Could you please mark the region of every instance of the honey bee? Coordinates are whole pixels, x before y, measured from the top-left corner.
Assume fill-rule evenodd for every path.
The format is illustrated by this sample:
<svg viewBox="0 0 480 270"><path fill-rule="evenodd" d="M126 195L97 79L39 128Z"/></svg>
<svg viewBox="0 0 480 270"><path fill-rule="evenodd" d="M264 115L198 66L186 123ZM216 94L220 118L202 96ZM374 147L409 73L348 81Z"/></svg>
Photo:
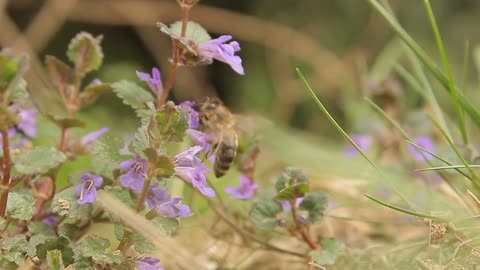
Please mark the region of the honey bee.
<svg viewBox="0 0 480 270"><path fill-rule="evenodd" d="M199 115L199 120L204 131L214 135L211 152L215 156L214 167L214 172L216 177L219 178L226 174L233 162L237 154L238 142L238 136L235 130L236 122L234 116L219 98L207 98L205 101L198 103L195 107Z"/></svg>

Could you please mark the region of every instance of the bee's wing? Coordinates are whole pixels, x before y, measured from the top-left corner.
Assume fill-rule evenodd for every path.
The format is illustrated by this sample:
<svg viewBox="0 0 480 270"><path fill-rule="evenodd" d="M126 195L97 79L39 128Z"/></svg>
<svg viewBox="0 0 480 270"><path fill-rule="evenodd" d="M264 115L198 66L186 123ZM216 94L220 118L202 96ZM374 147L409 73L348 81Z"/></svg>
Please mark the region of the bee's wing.
<svg viewBox="0 0 480 270"><path fill-rule="evenodd" d="M265 117L258 115L243 115L235 114L234 116L235 120L235 124L234 129L242 136L246 136L252 138L256 138L261 135L262 131L264 131L273 127L273 122Z"/></svg>

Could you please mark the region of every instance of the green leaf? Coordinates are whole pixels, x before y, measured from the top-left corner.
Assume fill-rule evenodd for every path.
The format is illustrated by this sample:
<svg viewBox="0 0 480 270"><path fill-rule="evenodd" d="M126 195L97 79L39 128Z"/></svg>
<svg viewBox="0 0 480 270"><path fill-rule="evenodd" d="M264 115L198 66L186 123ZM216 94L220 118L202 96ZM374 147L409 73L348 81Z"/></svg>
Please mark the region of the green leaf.
<svg viewBox="0 0 480 270"><path fill-rule="evenodd" d="M47 252L47 256L46 260L47 264L49 270L61 270L65 269L62 260L62 253L58 250L52 250Z"/></svg>
<svg viewBox="0 0 480 270"><path fill-rule="evenodd" d="M131 244L132 243L133 245L135 250L140 253L143 254L149 253L151 252L155 249L155 245L150 241L138 233L133 233L129 234L128 238Z"/></svg>
<svg viewBox="0 0 480 270"><path fill-rule="evenodd" d="M208 33L201 25L197 23L192 21L188 21L187 24L185 37L194 41L198 43L202 43L204 42L212 39L210 35ZM169 29L171 34L175 35L179 37L181 36L182 22L183 21L177 21L170 25Z"/></svg>
<svg viewBox="0 0 480 270"><path fill-rule="evenodd" d="M79 205L77 202L79 196L75 194L75 187L71 187L56 194L55 195L52 201L52 211L59 214L61 216L66 216L67 218L80 219L84 218L89 216L93 208L91 204L88 203Z"/></svg>
<svg viewBox="0 0 480 270"><path fill-rule="evenodd" d="M1 249L7 251L13 251L26 252L28 248L27 245L26 235L24 234L17 234L17 235L10 238L7 238L2 241Z"/></svg>
<svg viewBox="0 0 480 270"><path fill-rule="evenodd" d="M79 100L80 107L84 107L94 102L104 93L112 91L113 87L109 84L103 83L88 86L80 93L79 97L80 101Z"/></svg>
<svg viewBox="0 0 480 270"><path fill-rule="evenodd" d="M130 81L123 80L112 84L112 88L118 97L123 100L123 103L130 106L135 109L142 109L147 108L146 105L147 102L153 102L155 101L153 97L149 92Z"/></svg>
<svg viewBox="0 0 480 270"><path fill-rule="evenodd" d="M80 258L90 258L96 263L102 265L112 264L116 264L120 263L125 260L124 256L120 254L111 254L104 251L110 246L110 242L106 239L99 236L94 235L90 235L83 241L78 245L74 249L76 261Z"/></svg>
<svg viewBox="0 0 480 270"><path fill-rule="evenodd" d="M48 225L42 222L36 221L32 221L28 226L28 230L32 233L37 235L54 236L56 235L52 228Z"/></svg>
<svg viewBox="0 0 480 270"><path fill-rule="evenodd" d="M74 255L73 250L70 246L70 241L67 237L61 236L55 239L49 239L44 242L37 245L37 256L41 259L46 259L49 251L57 250L61 252L61 258L64 265L67 266L74 262L73 255Z"/></svg>
<svg viewBox="0 0 480 270"><path fill-rule="evenodd" d="M21 153L15 157L14 162L14 166L15 170L22 174L42 174L56 167L62 163L65 162L67 158L65 154L59 151L53 147L42 146L38 146L30 149L26 152Z"/></svg>
<svg viewBox="0 0 480 270"><path fill-rule="evenodd" d="M285 170L277 179L276 185L276 189L278 193L274 199L281 200L289 200L298 198L304 196L306 192L308 192L310 188L309 184L309 180L307 176L300 170L296 168L290 167L285 169Z"/></svg>
<svg viewBox="0 0 480 270"><path fill-rule="evenodd" d="M153 142L150 137L148 133L149 125L148 123L143 123L137 130L134 136L134 140L132 144L133 148L137 153L141 153L146 149L152 147L153 147Z"/></svg>
<svg viewBox="0 0 480 270"><path fill-rule="evenodd" d="M179 223L178 219L174 218L162 217L155 217L152 221L153 224L158 227L162 229L165 234L166 235L170 235L178 228L179 224Z"/></svg>
<svg viewBox="0 0 480 270"><path fill-rule="evenodd" d="M19 102L29 97L29 95L26 89L27 85L27 84L26 80L22 79L20 79L16 87L14 88L13 88L8 97L8 100L12 102Z"/></svg>
<svg viewBox="0 0 480 270"><path fill-rule="evenodd" d="M115 237L118 241L122 241L124 234L124 229L123 225L119 223L115 223L114 226L114 233Z"/></svg>
<svg viewBox="0 0 480 270"><path fill-rule="evenodd" d="M300 203L299 208L300 210L304 210L308 211L308 216L307 221L311 224L315 223L322 218L326 209L328 205L328 197L326 193L320 192L312 192L307 194L304 198L304 200Z"/></svg>
<svg viewBox="0 0 480 270"><path fill-rule="evenodd" d="M125 157L119 153L119 150L124 147L124 141L120 138L107 135L103 135L99 140L95 141L92 147L92 155L100 159L108 160L117 164L125 159Z"/></svg>
<svg viewBox="0 0 480 270"><path fill-rule="evenodd" d="M59 91L64 93L66 98L70 98L72 93L71 92L72 87L75 87L75 73L73 69L65 63L59 59L53 56L47 55L45 61L51 80L58 90Z"/></svg>
<svg viewBox="0 0 480 270"><path fill-rule="evenodd" d="M313 258L314 262L320 265L334 265L337 260L343 253L345 249L345 245L340 241L333 238L324 238L322 241L322 250L314 250L308 253Z"/></svg>
<svg viewBox="0 0 480 270"><path fill-rule="evenodd" d="M7 205L7 213L10 217L21 220L29 220L32 218L35 208L34 209L35 203L35 199L32 195L28 194L21 194L14 191L9 193Z"/></svg>
<svg viewBox="0 0 480 270"><path fill-rule="evenodd" d="M81 233L81 231L78 225L74 223L63 223L59 225L58 230L58 234L62 236L69 237L67 238L73 239Z"/></svg>
<svg viewBox="0 0 480 270"><path fill-rule="evenodd" d="M28 247L27 256L31 257L35 257L37 253L37 245L38 245L45 242L46 240L55 238L57 237L43 235L39 234L38 234L31 236L29 240Z"/></svg>
<svg viewBox="0 0 480 270"><path fill-rule="evenodd" d="M117 198L127 205L131 207L133 207L135 206L135 202L131 195L125 188L118 186L105 186L103 189L110 192Z"/></svg>
<svg viewBox="0 0 480 270"><path fill-rule="evenodd" d="M72 117L59 115L55 115L48 113L44 114L44 116L60 128L64 128L85 127L85 122L80 119Z"/></svg>
<svg viewBox="0 0 480 270"><path fill-rule="evenodd" d="M5 261L13 262L14 263L18 266L23 265L25 260L25 256L22 252L14 251L9 251L11 252L6 252L3 256ZM19 269L17 268L11 268L14 269Z"/></svg>
<svg viewBox="0 0 480 270"><path fill-rule="evenodd" d="M157 113L155 120L157 125L158 131L164 140L172 141L177 142L181 142L185 135L185 131L189 128L188 122L189 118L188 107L183 107L179 109L173 102L167 102Z"/></svg>
<svg viewBox="0 0 480 270"><path fill-rule="evenodd" d="M261 199L253 205L250 215L251 221L256 225L258 229L263 230L272 230L278 225L277 214L282 211L282 207L278 202L271 200L265 199Z"/></svg>
<svg viewBox="0 0 480 270"><path fill-rule="evenodd" d="M170 158L164 155L160 156L159 156L155 166L156 167L155 172L155 176L160 177L165 177L167 178L171 176L175 173L174 166Z"/></svg>
<svg viewBox="0 0 480 270"><path fill-rule="evenodd" d="M96 70L102 65L103 59L103 53L100 44L102 40L103 36L94 37L90 34L85 32L81 32L74 37L71 41L68 47L67 54L69 60L75 64L76 71L82 76L91 71Z"/></svg>

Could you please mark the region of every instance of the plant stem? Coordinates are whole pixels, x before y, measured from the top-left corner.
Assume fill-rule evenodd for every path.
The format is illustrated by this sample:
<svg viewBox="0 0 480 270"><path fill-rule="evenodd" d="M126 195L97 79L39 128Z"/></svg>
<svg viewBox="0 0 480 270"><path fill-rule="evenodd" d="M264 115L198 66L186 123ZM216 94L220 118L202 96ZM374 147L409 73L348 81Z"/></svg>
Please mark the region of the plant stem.
<svg viewBox="0 0 480 270"><path fill-rule="evenodd" d="M0 199L0 216L5 216L7 203L8 199L9 190L10 174L11 166L10 153L8 137L8 127L4 127L1 131L2 139L3 156L2 177L2 186L7 187L4 191L3 189Z"/></svg>
<svg viewBox="0 0 480 270"><path fill-rule="evenodd" d="M176 41L172 39L172 50L173 60L170 69L168 77L163 88L162 94L158 97L157 102L157 108L159 108L165 103L172 88L176 76L176 72L178 68L180 60L180 54L179 48ZM184 38L186 35L187 25L190 13L190 7L182 7L182 24L181 33L180 37Z"/></svg>
<svg viewBox="0 0 480 270"><path fill-rule="evenodd" d="M152 177L148 176L146 180L145 178L145 182L143 187L137 204L136 211L138 213L140 212L144 204L144 201L149 187L152 180Z"/></svg>
<svg viewBox="0 0 480 270"><path fill-rule="evenodd" d="M295 225L295 227L294 231L298 232L302 238L308 245L311 249L315 249L313 250L319 249L319 245L314 242L308 232L305 230L306 228L305 224L301 224L298 219L298 217L296 211L296 199L291 199L290 201L292 217L294 221Z"/></svg>

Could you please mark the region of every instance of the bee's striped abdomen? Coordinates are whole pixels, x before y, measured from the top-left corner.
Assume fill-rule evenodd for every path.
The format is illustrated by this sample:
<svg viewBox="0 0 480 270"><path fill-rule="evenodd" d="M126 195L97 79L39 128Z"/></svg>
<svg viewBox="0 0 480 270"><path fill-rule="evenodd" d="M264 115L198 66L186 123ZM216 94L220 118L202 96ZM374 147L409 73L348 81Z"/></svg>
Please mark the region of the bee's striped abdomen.
<svg viewBox="0 0 480 270"><path fill-rule="evenodd" d="M222 133L222 137L217 146L214 167L215 176L218 178L226 174L229 169L230 168L237 153L238 140L236 132L227 132L223 134Z"/></svg>

